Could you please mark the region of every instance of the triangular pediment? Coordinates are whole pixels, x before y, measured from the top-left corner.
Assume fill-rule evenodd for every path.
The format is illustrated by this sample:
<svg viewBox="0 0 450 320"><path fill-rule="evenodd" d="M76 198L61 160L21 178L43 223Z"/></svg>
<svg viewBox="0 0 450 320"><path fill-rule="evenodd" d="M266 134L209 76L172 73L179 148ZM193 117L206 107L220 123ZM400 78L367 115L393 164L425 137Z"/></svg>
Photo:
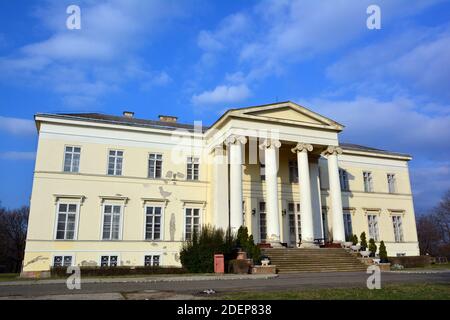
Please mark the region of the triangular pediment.
<svg viewBox="0 0 450 320"><path fill-rule="evenodd" d="M271 118L282 120L286 120L305 123L318 124L326 124L325 122L307 115L297 108L295 109L289 106L284 106L286 107L281 107L273 109L256 111L252 112L245 113L245 114L262 117Z"/></svg>

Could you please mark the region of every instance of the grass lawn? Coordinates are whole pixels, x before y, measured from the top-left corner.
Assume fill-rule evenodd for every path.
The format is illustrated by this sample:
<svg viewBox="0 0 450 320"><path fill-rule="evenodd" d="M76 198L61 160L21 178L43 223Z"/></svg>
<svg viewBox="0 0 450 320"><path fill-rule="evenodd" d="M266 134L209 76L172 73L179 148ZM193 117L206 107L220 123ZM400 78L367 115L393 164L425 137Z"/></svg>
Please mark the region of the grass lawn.
<svg viewBox="0 0 450 320"><path fill-rule="evenodd" d="M450 270L450 263L445 263L441 264L432 264L429 266L425 267L411 268L406 268L402 270L404 271L408 271L427 270ZM401 269L400 271L402 271Z"/></svg>
<svg viewBox="0 0 450 320"><path fill-rule="evenodd" d="M0 273L0 282L3 281L12 281L19 280L19 274L11 273Z"/></svg>
<svg viewBox="0 0 450 320"><path fill-rule="evenodd" d="M418 300L450 300L450 284L422 284L393 284L382 286L381 290L370 290L366 288L310 289L306 289L302 291L263 292L243 292L229 293L218 296L217 299L236 300L257 300L261 299L274 300L365 300L409 300L413 299Z"/></svg>

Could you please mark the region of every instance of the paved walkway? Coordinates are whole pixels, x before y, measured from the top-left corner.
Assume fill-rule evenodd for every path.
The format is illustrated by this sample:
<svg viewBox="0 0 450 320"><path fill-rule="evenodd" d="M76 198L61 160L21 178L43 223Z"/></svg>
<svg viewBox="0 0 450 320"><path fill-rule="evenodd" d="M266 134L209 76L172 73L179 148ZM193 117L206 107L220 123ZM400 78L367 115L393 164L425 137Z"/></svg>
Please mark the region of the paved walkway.
<svg viewBox="0 0 450 320"><path fill-rule="evenodd" d="M193 281L182 281L179 277L177 281L158 281L144 282L128 279L124 282L105 282L89 283L82 280L81 290L68 290L65 283L46 283L14 285L0 285L0 299L124 299L178 299L199 298L198 293L208 289L212 289L219 293L242 291L268 291L301 290L313 288L332 288L365 287L368 275L364 272L333 272L329 273L283 274L271 279L230 279L226 281L213 279ZM450 284L450 272L417 273L391 272L382 273L381 280L382 286L391 283L439 283Z"/></svg>

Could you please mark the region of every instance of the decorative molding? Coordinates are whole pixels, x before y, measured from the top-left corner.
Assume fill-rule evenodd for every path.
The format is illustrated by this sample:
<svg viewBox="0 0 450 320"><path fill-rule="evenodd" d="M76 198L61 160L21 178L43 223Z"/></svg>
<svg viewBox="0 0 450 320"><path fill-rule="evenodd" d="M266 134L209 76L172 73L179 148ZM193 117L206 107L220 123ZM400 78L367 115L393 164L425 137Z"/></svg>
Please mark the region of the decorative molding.
<svg viewBox="0 0 450 320"><path fill-rule="evenodd" d="M293 148L291 149L292 153L305 152L309 152L313 151L313 146L311 144L303 143L297 143L297 145Z"/></svg>
<svg viewBox="0 0 450 320"><path fill-rule="evenodd" d="M186 207L188 203L189 204L201 205L204 210L206 207L207 202L202 200L179 200L183 203L183 207Z"/></svg>
<svg viewBox="0 0 450 320"><path fill-rule="evenodd" d="M337 146L330 146L332 145L328 146L326 150L322 152L322 155L326 156L329 155L338 155L343 153L343 149L341 147Z"/></svg>
<svg viewBox="0 0 450 320"><path fill-rule="evenodd" d="M404 216L406 214L406 210L402 209L387 209L390 215L400 215Z"/></svg>
<svg viewBox="0 0 450 320"><path fill-rule="evenodd" d="M53 194L53 195L55 199L55 204L61 199L72 199L79 200L80 204L80 205L84 205L83 204L86 198L84 195L73 195L57 194Z"/></svg>
<svg viewBox="0 0 450 320"><path fill-rule="evenodd" d="M245 136L237 135L230 135L225 141L226 144L238 144L236 143L246 144L247 142L247 138Z"/></svg>
<svg viewBox="0 0 450 320"><path fill-rule="evenodd" d="M108 200L121 201L123 201L125 206L126 206L129 200L129 198L125 196L117 195L113 196L99 196L99 197L101 200L100 204L103 205L104 202Z"/></svg>
<svg viewBox="0 0 450 320"><path fill-rule="evenodd" d="M381 214L381 208L368 208L364 207L362 208L367 216L367 214Z"/></svg>
<svg viewBox="0 0 450 320"><path fill-rule="evenodd" d="M274 148L279 148L281 147L281 143L279 140L275 139L264 139L264 141L258 145L261 150L265 149Z"/></svg>
<svg viewBox="0 0 450 320"><path fill-rule="evenodd" d="M148 203L164 203L164 208L166 208L168 204L169 200L165 199L157 198L141 198L141 199L143 203L143 207L145 207L145 204Z"/></svg>

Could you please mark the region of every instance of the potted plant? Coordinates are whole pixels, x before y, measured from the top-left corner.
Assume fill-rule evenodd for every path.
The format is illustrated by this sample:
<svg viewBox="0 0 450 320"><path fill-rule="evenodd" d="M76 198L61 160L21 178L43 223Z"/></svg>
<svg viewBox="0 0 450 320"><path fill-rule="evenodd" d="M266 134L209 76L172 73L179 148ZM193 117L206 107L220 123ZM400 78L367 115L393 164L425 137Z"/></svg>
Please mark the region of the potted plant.
<svg viewBox="0 0 450 320"><path fill-rule="evenodd" d="M364 251L366 250L367 246L366 233L364 232L362 232L360 236L360 240L361 250Z"/></svg>
<svg viewBox="0 0 450 320"><path fill-rule="evenodd" d="M384 241L382 241L380 242L379 251L380 263L388 263L388 257L385 244L384 245Z"/></svg>
<svg viewBox="0 0 450 320"><path fill-rule="evenodd" d="M370 252L370 257L375 257L376 252L377 250L377 246L374 239L372 238L370 238L369 242L369 246L368 248Z"/></svg>
<svg viewBox="0 0 450 320"><path fill-rule="evenodd" d="M352 239L352 243L353 245L357 245L358 243L358 238L356 234L353 234Z"/></svg>

